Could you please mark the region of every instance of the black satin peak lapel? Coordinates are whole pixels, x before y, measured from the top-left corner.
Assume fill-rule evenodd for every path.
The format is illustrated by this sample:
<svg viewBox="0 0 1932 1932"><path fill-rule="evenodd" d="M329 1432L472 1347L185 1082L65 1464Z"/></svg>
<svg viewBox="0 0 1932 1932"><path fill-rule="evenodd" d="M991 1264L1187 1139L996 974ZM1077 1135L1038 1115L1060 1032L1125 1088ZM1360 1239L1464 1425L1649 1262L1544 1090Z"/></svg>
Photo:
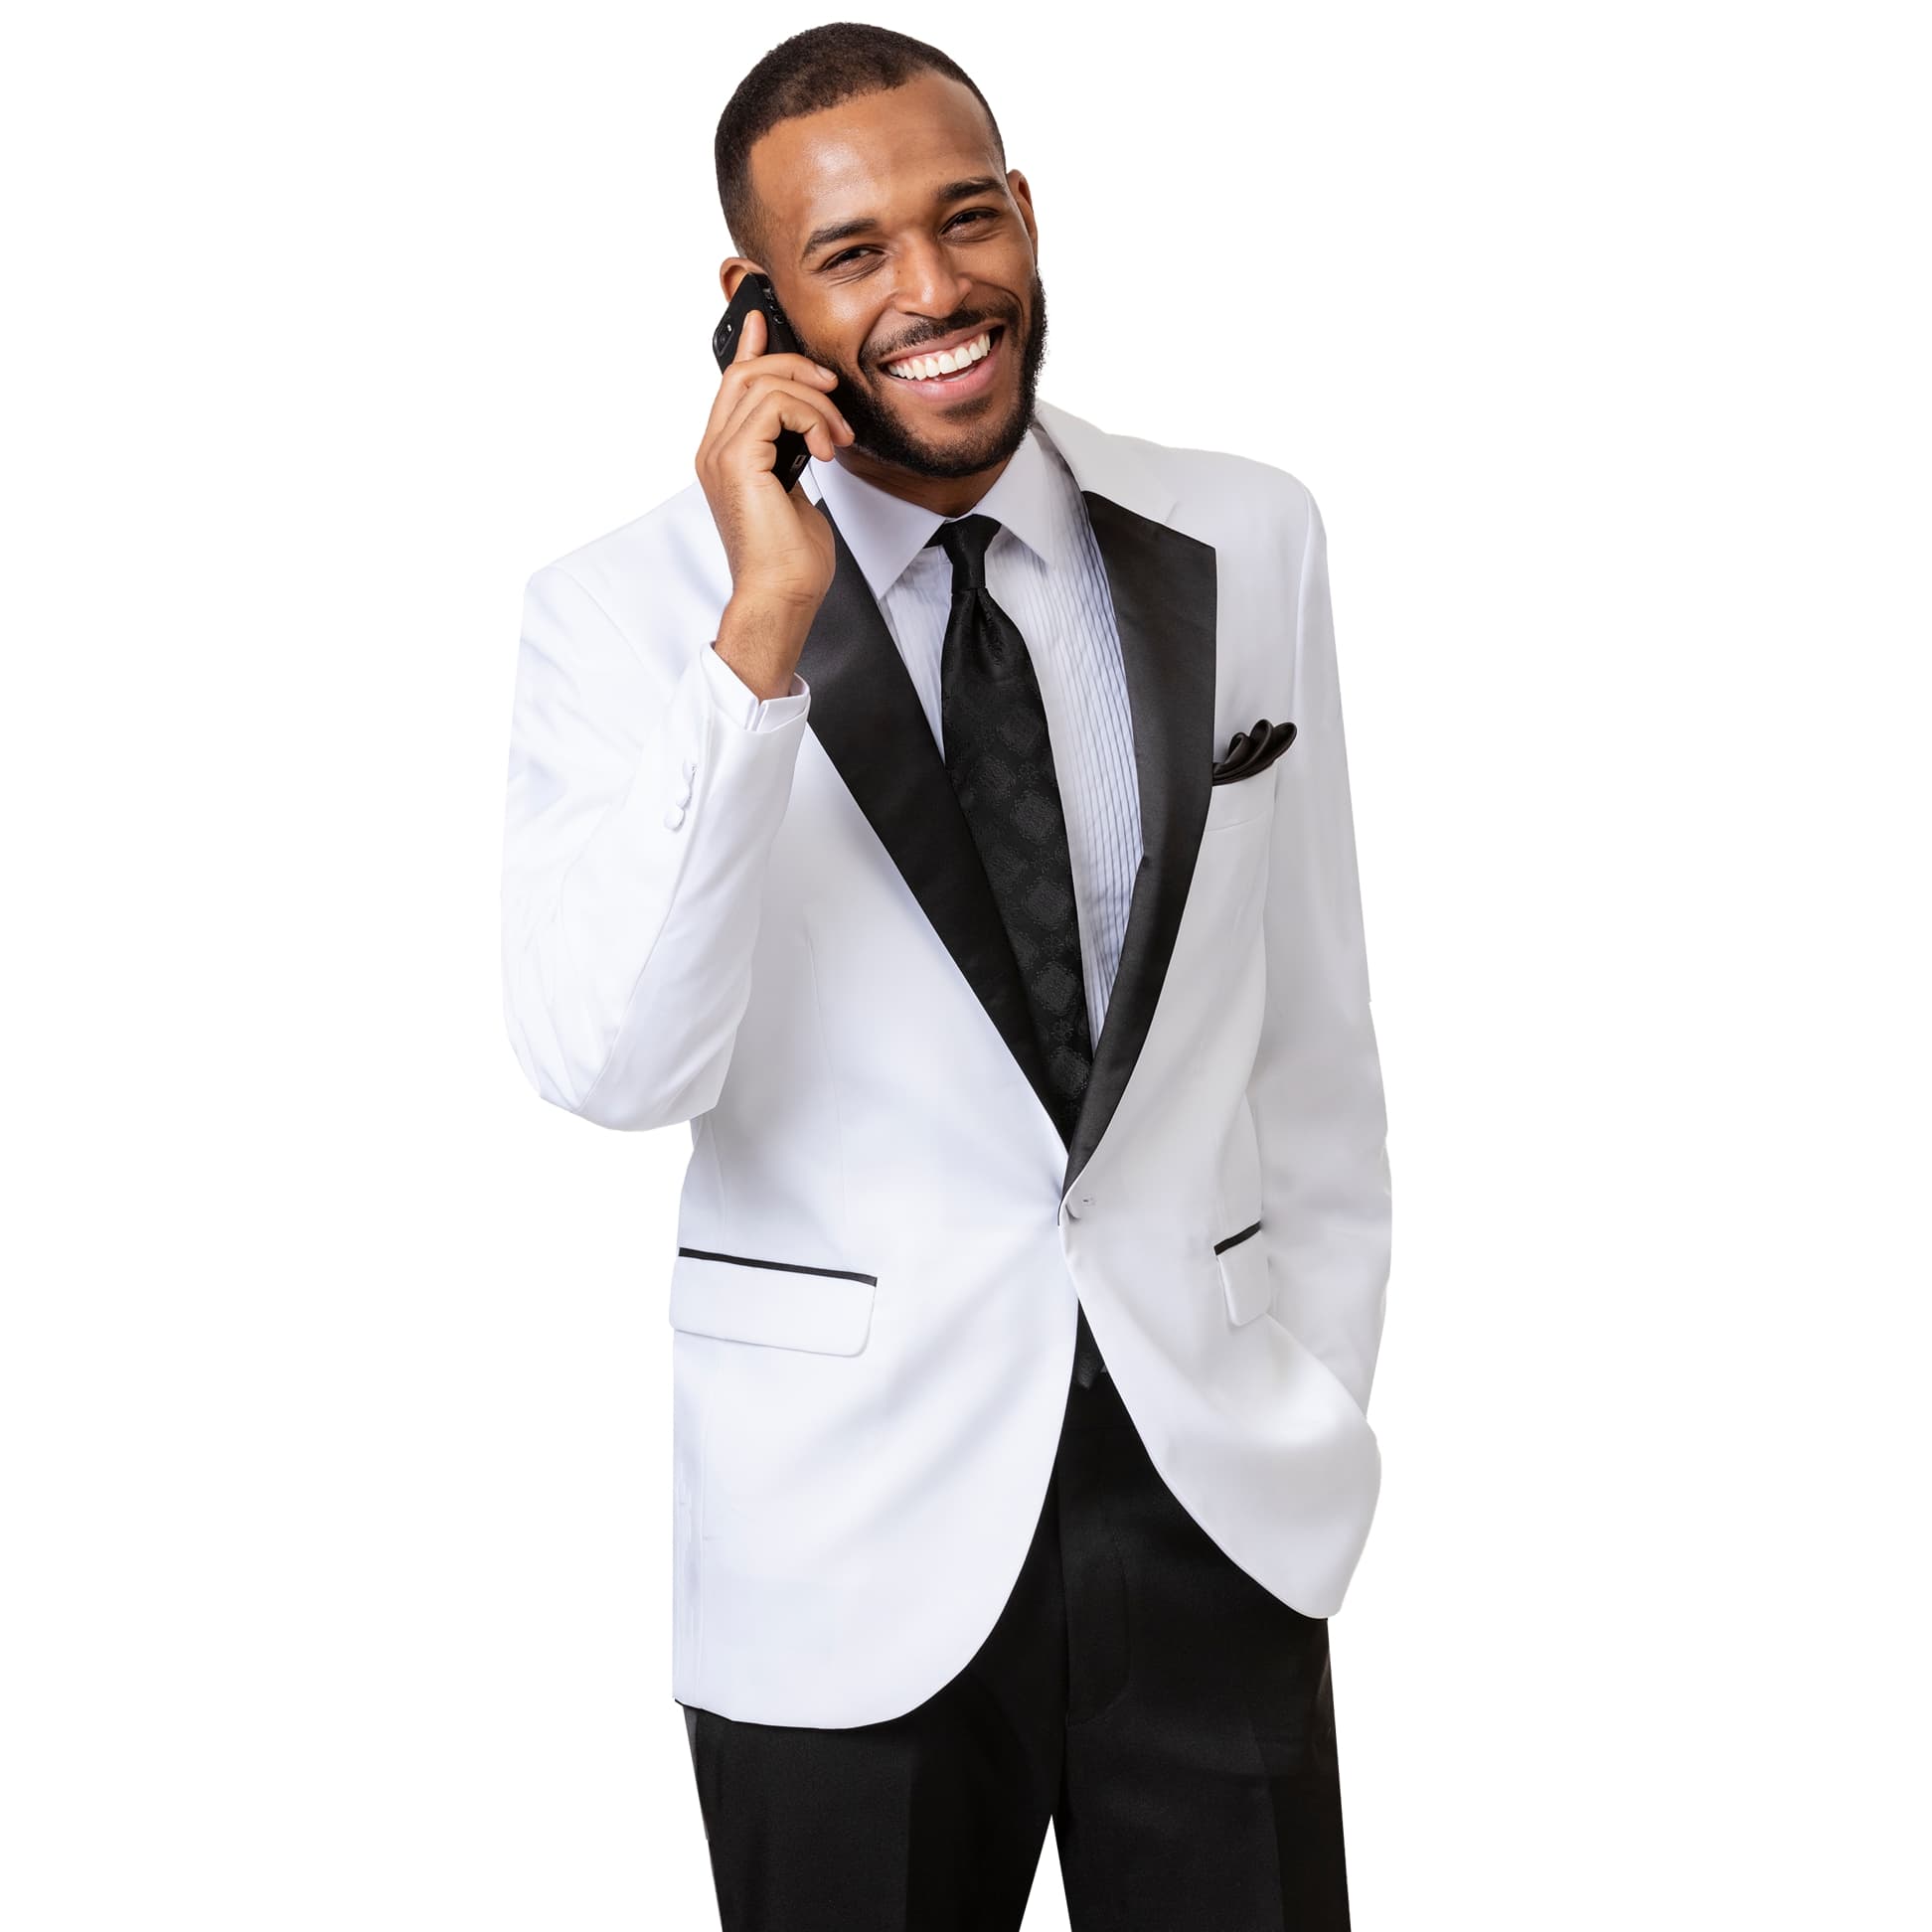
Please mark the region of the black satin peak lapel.
<svg viewBox="0 0 1932 1932"><path fill-rule="evenodd" d="M867 580L824 502L819 503L836 540L836 572L802 648L797 671L813 692L806 722L1050 1115L1056 1108L1031 1020L1020 971L969 827L913 683Z"/></svg>
<svg viewBox="0 0 1932 1932"><path fill-rule="evenodd" d="M1107 1129L1137 1061L1162 991L1201 845L1210 794L1216 663L1216 554L1213 547L1159 521L1144 517L1091 490L1081 491L1107 574L1128 688L1140 794L1143 860L1136 878L1122 948L1061 1186L1062 1194L1085 1165Z"/></svg>
<svg viewBox="0 0 1932 1932"><path fill-rule="evenodd" d="M1097 1147L1132 1073L1159 999L1197 860L1209 800L1215 681L1215 554L1212 547L1086 489L1082 494L1107 575L1122 653L1133 724L1144 855L1134 886L1122 949L1061 1185L1063 1192ZM1017 964L968 825L909 674L856 559L821 500L836 546L836 572L801 651L798 671L814 693L807 723L1049 1114L1056 1112Z"/></svg>

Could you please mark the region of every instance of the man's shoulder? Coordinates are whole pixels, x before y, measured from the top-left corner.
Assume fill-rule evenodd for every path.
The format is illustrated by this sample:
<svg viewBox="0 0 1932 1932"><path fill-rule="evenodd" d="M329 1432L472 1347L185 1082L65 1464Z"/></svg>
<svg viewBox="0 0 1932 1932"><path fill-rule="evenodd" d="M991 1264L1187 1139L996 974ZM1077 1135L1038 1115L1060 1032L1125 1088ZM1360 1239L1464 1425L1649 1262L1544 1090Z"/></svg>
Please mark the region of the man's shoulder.
<svg viewBox="0 0 1932 1932"><path fill-rule="evenodd" d="M1041 412L1048 434L1071 460L1085 487L1099 487L1104 495L1111 479L1151 506L1172 499L1163 516L1171 525L1219 548L1253 542L1298 548L1315 513L1313 494L1299 476L1284 467L1238 452L1163 442L1098 426L1048 403Z"/></svg>
<svg viewBox="0 0 1932 1932"><path fill-rule="evenodd" d="M532 580L554 571L574 581L634 640L643 638L650 616L677 609L681 599L688 599L700 610L720 611L729 595L728 564L700 481L694 480L631 520L550 560L532 572Z"/></svg>

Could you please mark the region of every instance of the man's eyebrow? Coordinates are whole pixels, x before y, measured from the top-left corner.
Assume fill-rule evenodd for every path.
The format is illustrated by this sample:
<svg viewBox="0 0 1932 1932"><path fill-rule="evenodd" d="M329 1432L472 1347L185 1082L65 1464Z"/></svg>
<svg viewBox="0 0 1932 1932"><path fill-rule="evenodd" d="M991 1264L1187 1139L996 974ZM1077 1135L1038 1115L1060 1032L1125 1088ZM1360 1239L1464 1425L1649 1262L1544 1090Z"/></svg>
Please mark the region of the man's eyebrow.
<svg viewBox="0 0 1932 1932"><path fill-rule="evenodd" d="M881 225L878 216L867 215L824 226L812 232L801 250L801 263L821 248L874 231ZM935 192L932 205L939 207L975 195L1004 190L1004 179L992 176L978 176L950 183Z"/></svg>

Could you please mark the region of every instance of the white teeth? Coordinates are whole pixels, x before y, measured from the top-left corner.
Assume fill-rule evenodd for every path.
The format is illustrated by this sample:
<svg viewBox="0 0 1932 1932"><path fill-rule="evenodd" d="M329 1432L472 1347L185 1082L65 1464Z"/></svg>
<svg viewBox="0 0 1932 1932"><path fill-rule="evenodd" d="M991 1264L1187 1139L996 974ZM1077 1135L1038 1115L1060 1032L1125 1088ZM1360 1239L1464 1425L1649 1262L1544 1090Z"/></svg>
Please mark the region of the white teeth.
<svg viewBox="0 0 1932 1932"><path fill-rule="evenodd" d="M990 354L991 331L956 350L941 352L937 355L912 358L886 365L888 372L901 380L929 380L940 375L956 373Z"/></svg>

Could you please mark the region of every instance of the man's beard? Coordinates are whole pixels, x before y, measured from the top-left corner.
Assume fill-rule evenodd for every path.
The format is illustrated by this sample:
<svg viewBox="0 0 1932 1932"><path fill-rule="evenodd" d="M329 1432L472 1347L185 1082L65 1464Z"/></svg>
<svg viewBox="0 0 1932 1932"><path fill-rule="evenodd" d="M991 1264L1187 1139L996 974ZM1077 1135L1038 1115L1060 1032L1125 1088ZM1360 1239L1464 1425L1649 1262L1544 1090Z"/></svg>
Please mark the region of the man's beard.
<svg viewBox="0 0 1932 1932"><path fill-rule="evenodd" d="M928 478L959 478L973 475L1002 462L1016 451L1034 421L1036 385L1046 343L1046 309L1044 286L1037 270L1029 288L1030 323L1020 353L1019 391L1005 417L975 424L971 432L941 448L929 445L875 402L872 390L859 381L850 366L799 338L801 353L835 371L840 381L829 398L855 431L853 447L880 462ZM1003 353L1013 352L1015 332L1014 317L990 317L1005 322ZM950 334L972 323L969 316L932 332L936 337ZM882 384L899 380L882 372L875 379Z"/></svg>

